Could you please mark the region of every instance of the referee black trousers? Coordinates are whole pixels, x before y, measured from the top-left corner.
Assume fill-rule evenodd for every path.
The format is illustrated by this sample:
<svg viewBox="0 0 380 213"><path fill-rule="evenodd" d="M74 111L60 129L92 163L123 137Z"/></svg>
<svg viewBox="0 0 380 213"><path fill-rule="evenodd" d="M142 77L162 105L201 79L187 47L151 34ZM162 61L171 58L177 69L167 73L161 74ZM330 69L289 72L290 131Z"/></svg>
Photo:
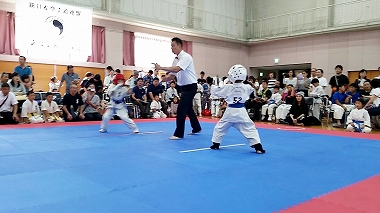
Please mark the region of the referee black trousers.
<svg viewBox="0 0 380 213"><path fill-rule="evenodd" d="M195 95L197 91L197 85L195 82L194 84L184 85L186 86L181 86L181 96L178 107L177 111L176 124L176 129L173 135L180 138L184 138L184 133L186 116L188 116L190 120L191 126L194 133L201 131L201 127L193 109L193 100Z"/></svg>

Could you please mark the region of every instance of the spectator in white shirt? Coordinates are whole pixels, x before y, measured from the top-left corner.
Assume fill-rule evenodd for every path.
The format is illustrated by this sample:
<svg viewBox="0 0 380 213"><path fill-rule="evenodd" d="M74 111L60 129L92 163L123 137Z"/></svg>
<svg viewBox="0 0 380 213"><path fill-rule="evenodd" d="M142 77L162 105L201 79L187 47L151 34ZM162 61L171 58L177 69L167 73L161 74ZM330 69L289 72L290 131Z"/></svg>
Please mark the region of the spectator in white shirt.
<svg viewBox="0 0 380 213"><path fill-rule="evenodd" d="M23 120L24 123L32 123L30 124L42 123L44 122L44 118L43 120L40 109L38 105L37 101L35 101L35 95L33 91L29 91L27 94L27 100L23 103L21 112L21 116Z"/></svg>
<svg viewBox="0 0 380 213"><path fill-rule="evenodd" d="M317 69L316 68L312 68L310 74L311 75L309 79L311 80L315 78L317 78L316 73Z"/></svg>
<svg viewBox="0 0 380 213"><path fill-rule="evenodd" d="M325 96L323 88L319 85L319 80L316 78L315 78L311 80L311 83L309 89L309 96L314 98L313 115L315 117L319 119L320 117L320 109L322 102L321 98L324 94Z"/></svg>
<svg viewBox="0 0 380 213"><path fill-rule="evenodd" d="M17 124L19 120L19 118L17 115L18 106L18 102L14 94L10 92L10 87L8 83L4 83L1 85L0 100L0 124Z"/></svg>
<svg viewBox="0 0 380 213"><path fill-rule="evenodd" d="M104 87L107 87L107 89L109 85L113 83L113 79L115 75L115 73L112 67L111 66L107 66L106 71L107 69L108 75L105 77L104 82Z"/></svg>
<svg viewBox="0 0 380 213"><path fill-rule="evenodd" d="M157 119L158 118L165 118L168 116L161 110L162 108L160 101L159 95L155 95L153 100L152 101L150 105L151 111L153 115L153 118Z"/></svg>
<svg viewBox="0 0 380 213"><path fill-rule="evenodd" d="M368 111L370 116L375 116L380 115L380 79L375 79L371 81L371 85L373 89L372 89L370 94L371 96L370 100L367 103L365 107L367 110L367 107L369 107Z"/></svg>
<svg viewBox="0 0 380 213"><path fill-rule="evenodd" d="M178 93L175 87L176 85L175 81L172 81L170 84L170 86L166 91L165 97L166 101L168 104L169 105L170 105L174 98L175 97L179 97Z"/></svg>
<svg viewBox="0 0 380 213"><path fill-rule="evenodd" d="M286 78L284 78L283 83L285 88L288 86L286 85L291 85L289 84L293 85L293 86L297 91L298 86L296 85L298 85L298 81L297 77L294 76L294 72L293 70L289 70L288 73L288 77Z"/></svg>
<svg viewBox="0 0 380 213"><path fill-rule="evenodd" d="M51 92L47 92L46 95L46 100L42 101L41 106L41 110L44 116L44 118L45 122L49 123L54 122L64 122L64 121L60 116L59 114L60 110L57 103L54 101L53 100L53 95Z"/></svg>
<svg viewBox="0 0 380 213"><path fill-rule="evenodd" d="M25 95L26 94L26 90L25 86L21 83L21 79L17 72L12 74L12 79L9 84L10 88L10 92L14 93L17 96Z"/></svg>
<svg viewBox="0 0 380 213"><path fill-rule="evenodd" d="M202 115L201 99L201 95L203 92L203 86L200 84L201 80L198 80L197 87L197 91L193 99L193 106L195 114L201 117Z"/></svg>
<svg viewBox="0 0 380 213"><path fill-rule="evenodd" d="M380 79L380 66L378 69L379 72L379 76L378 76L373 79Z"/></svg>
<svg viewBox="0 0 380 213"><path fill-rule="evenodd" d="M325 77L323 77L323 71L322 69L318 69L316 72L316 76L319 81L319 85L323 88L324 92L324 94L326 94L325 90L328 85L328 83Z"/></svg>
<svg viewBox="0 0 380 213"><path fill-rule="evenodd" d="M58 92L59 90L60 85L60 81L58 80L56 76L52 76L50 79L50 81L48 85L49 85L49 92Z"/></svg>
<svg viewBox="0 0 380 213"><path fill-rule="evenodd" d="M132 77L128 79L125 83L125 84L129 89L133 89L136 86L137 80L139 76L139 71L135 70Z"/></svg>

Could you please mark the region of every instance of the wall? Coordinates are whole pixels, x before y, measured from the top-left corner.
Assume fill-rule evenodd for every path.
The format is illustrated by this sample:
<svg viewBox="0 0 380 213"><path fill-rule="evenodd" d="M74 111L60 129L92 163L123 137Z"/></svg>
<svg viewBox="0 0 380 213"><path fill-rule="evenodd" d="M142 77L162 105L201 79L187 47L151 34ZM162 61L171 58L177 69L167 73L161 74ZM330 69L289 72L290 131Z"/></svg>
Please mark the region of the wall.
<svg viewBox="0 0 380 213"><path fill-rule="evenodd" d="M367 31L349 32L329 34L320 35L298 38L287 39L257 44L250 47L248 60L250 67L270 66L274 66L274 58L280 58L279 65L307 63L311 63L313 67L322 68L326 74L324 76L329 79L335 73L334 69L337 64L341 64L344 68L344 72L347 76L347 71L366 69L369 70L377 70L380 64L380 30L373 30Z"/></svg>

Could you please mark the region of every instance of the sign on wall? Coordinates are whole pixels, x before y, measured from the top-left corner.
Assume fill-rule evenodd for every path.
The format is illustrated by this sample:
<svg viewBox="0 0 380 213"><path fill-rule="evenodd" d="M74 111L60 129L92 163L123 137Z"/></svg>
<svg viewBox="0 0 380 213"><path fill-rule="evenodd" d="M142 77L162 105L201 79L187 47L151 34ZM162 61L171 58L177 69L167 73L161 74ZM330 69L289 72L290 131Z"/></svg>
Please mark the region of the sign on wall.
<svg viewBox="0 0 380 213"><path fill-rule="evenodd" d="M20 50L22 55L40 58L45 58L60 60L65 60L86 61L88 56L91 55L92 37L92 9L78 7L54 2L34 0L16 0L16 18L15 22L16 48Z"/></svg>

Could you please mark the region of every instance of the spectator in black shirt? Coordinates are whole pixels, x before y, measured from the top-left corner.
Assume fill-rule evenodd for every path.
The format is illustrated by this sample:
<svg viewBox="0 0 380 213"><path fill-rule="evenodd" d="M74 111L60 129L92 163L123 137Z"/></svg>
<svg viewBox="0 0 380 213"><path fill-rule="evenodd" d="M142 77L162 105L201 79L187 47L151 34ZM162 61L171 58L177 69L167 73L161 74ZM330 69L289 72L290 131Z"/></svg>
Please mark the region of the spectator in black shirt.
<svg viewBox="0 0 380 213"><path fill-rule="evenodd" d="M149 106L147 100L145 89L143 87L143 79L138 77L136 85L132 90L132 94L131 96L132 102L133 104L138 106L140 110L142 119L143 118L147 118L149 113Z"/></svg>
<svg viewBox="0 0 380 213"><path fill-rule="evenodd" d="M94 77L88 80L85 87L87 89L90 84L94 84L96 89L97 88L100 86L103 87L103 82L101 80L101 76L99 74L95 74Z"/></svg>
<svg viewBox="0 0 380 213"><path fill-rule="evenodd" d="M335 68L336 75L332 76L330 79L329 83L332 89L332 94L334 94L334 92L338 91L338 85L345 85L347 87L349 84L349 80L347 76L343 74L342 75L343 67L341 65L337 65Z"/></svg>
<svg viewBox="0 0 380 213"><path fill-rule="evenodd" d="M83 113L84 104L82 98L80 94L78 94L78 87L75 85L71 85L69 89L69 93L66 93L63 98L63 115L64 119L66 122L84 120L85 118L84 114Z"/></svg>
<svg viewBox="0 0 380 213"><path fill-rule="evenodd" d="M167 114L167 104L166 104L164 95L163 91L162 86L159 85L159 80L158 78L154 78L152 84L148 86L147 90L148 96L147 95L149 104L153 101L155 96L158 95L160 98L161 96L160 102L162 107L162 111L166 114Z"/></svg>
<svg viewBox="0 0 380 213"><path fill-rule="evenodd" d="M363 90L359 91L362 96L365 97L371 98L370 97L372 96L370 94L372 89L371 84L371 82L372 81L368 80L364 82L363 85Z"/></svg>

